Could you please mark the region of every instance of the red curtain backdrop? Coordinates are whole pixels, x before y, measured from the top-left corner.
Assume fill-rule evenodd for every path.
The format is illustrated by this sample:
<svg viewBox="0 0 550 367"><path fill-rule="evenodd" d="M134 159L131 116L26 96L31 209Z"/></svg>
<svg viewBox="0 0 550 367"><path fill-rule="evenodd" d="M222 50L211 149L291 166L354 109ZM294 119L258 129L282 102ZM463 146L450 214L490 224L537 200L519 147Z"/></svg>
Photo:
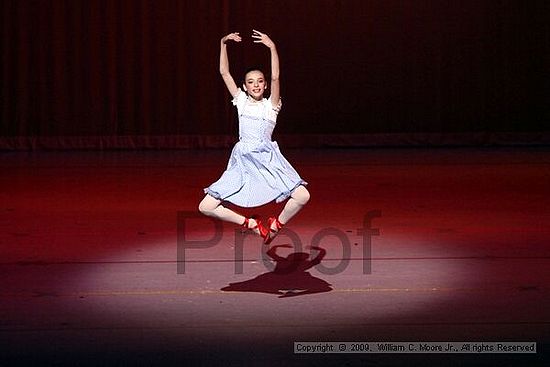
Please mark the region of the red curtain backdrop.
<svg viewBox="0 0 550 367"><path fill-rule="evenodd" d="M230 45L229 52L232 74L239 81L243 70L252 65L269 66L269 52L264 46L252 43L250 37L252 27L266 32L276 41L280 53L283 103L277 133L289 136L322 135L360 135L396 133L539 133L548 131L550 15L548 1L485 1L327 0L279 1L239 0L210 1L158 0L5 0L1 2L1 139L5 142L13 138L85 139L91 137L154 137L163 141L191 136L236 136L236 117L218 71L219 40L226 33L240 30L245 42Z"/></svg>

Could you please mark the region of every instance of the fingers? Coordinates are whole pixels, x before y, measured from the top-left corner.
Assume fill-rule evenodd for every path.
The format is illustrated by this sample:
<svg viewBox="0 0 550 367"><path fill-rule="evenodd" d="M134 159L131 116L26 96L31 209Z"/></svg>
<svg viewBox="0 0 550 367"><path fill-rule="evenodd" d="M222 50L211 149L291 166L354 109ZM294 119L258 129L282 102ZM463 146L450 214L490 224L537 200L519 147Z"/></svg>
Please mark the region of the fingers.
<svg viewBox="0 0 550 367"><path fill-rule="evenodd" d="M231 39L235 41L240 42L242 39L239 34L239 32L234 32L229 35Z"/></svg>
<svg viewBox="0 0 550 367"><path fill-rule="evenodd" d="M267 34L261 32L254 29L253 30L252 38L255 40L252 42L257 43L261 43L269 47L271 47L272 42L273 43Z"/></svg>
<svg viewBox="0 0 550 367"><path fill-rule="evenodd" d="M267 35L254 29L253 30L252 38L257 38L255 39L261 40L265 38L268 38Z"/></svg>
<svg viewBox="0 0 550 367"><path fill-rule="evenodd" d="M232 40L236 42L241 42L242 40L242 39L239 34L239 32L235 32L227 35L223 38L223 41L224 43L229 40Z"/></svg>
<svg viewBox="0 0 550 367"><path fill-rule="evenodd" d="M272 43L272 42L268 35L257 30L253 29L253 35L252 33L253 42L256 43L262 43L268 45ZM225 44L228 40L230 40L237 42L241 42L242 41L242 37L241 37L239 32L234 32L224 36L222 40Z"/></svg>

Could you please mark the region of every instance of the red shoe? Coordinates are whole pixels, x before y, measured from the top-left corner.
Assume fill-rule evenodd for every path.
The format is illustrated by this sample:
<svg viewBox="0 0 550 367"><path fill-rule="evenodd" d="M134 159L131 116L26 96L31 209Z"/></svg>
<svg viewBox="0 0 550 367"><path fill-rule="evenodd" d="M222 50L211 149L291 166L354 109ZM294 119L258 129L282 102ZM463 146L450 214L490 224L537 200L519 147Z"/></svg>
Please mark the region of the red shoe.
<svg viewBox="0 0 550 367"><path fill-rule="evenodd" d="M284 225L284 224L280 222L277 218L271 217L268 220L268 227L269 231L266 230L266 235L262 237L264 237L264 244L269 245L273 240L275 238L279 231ZM275 224L276 229L272 229L272 224Z"/></svg>
<svg viewBox="0 0 550 367"><path fill-rule="evenodd" d="M244 222L242 225L243 229L244 228L243 232L247 232L245 231L250 230L255 231L253 230L258 229L259 233L259 235L265 239L269 234L268 230L262 225L261 220L258 219L254 217L250 217L252 218L245 218ZM253 227L249 227L249 219L253 219L256 221L256 225Z"/></svg>

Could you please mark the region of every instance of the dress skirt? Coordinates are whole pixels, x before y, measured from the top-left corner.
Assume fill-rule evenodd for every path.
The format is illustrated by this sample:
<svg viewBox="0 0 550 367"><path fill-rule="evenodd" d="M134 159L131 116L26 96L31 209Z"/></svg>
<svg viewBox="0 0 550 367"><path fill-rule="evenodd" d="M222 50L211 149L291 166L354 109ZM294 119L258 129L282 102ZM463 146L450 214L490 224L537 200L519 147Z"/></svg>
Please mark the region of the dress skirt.
<svg viewBox="0 0 550 367"><path fill-rule="evenodd" d="M278 203L287 199L298 186L307 184L281 153L276 141L260 141L254 140L248 141L240 140L232 150L227 167L219 179L203 191L216 198L223 201L227 201L241 207L257 207L268 203L274 200Z"/></svg>

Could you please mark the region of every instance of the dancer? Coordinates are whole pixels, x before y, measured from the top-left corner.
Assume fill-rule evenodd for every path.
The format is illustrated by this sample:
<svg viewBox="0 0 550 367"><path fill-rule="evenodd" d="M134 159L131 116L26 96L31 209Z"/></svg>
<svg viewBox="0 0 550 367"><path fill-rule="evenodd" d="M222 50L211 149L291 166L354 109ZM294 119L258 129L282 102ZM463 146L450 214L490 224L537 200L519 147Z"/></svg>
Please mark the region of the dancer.
<svg viewBox="0 0 550 367"><path fill-rule="evenodd" d="M269 48L271 56L270 96L266 99L264 95L269 85L262 70L250 68L245 74L242 89L238 87L229 71L227 48L228 42L242 42L239 33L231 33L221 39L220 52L220 73L233 99L232 103L237 107L239 122L239 141L234 146L226 169L218 180L204 190L206 195L199 205L200 212L211 217L241 225L247 230L251 230L262 237L265 244L269 244L285 224L300 211L310 198L309 192L305 187L306 183L280 152L278 144L270 139L282 104L280 97L279 60L275 43L264 33L253 30L254 43L261 43ZM258 207L274 200L278 203L288 200L279 216L269 218L266 229L258 218L247 218L223 206L223 202L229 202L241 207Z"/></svg>

